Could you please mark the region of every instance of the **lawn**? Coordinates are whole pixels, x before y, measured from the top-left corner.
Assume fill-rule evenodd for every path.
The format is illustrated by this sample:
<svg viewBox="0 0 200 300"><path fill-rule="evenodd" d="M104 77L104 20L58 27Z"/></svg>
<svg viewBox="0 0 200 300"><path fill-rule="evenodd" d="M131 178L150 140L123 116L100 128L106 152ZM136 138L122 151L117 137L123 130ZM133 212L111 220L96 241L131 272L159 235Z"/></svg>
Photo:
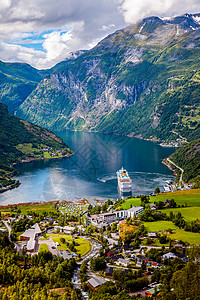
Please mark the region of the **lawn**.
<svg viewBox="0 0 200 300"><path fill-rule="evenodd" d="M49 251L48 248L47 244L40 244L39 251L40 252Z"/></svg>
<svg viewBox="0 0 200 300"><path fill-rule="evenodd" d="M60 238L63 237L65 238L66 242L72 242L74 239L75 243L78 243L78 246L75 246L77 253L80 253L81 257L88 253L91 249L91 245L89 241L82 238L76 237L78 238L74 238L71 236L67 235L51 234L47 234L47 236L51 236L52 237L54 242L56 243L57 241L60 245L60 247L58 247L58 250L68 250L70 251L67 246L67 245L60 242Z"/></svg>
<svg viewBox="0 0 200 300"><path fill-rule="evenodd" d="M184 217L186 221L190 221L198 219L200 220L200 207L195 207L195 206L193 207L176 208L171 208L163 210L162 211L166 213L168 215L169 215L171 211L175 214L178 214L176 213L181 212L182 216Z"/></svg>
<svg viewBox="0 0 200 300"><path fill-rule="evenodd" d="M190 232L178 229L174 231L173 234L170 235L170 238L174 240L174 239L179 240L183 240L181 241L188 242L190 244L200 244L200 233L198 233Z"/></svg>
<svg viewBox="0 0 200 300"><path fill-rule="evenodd" d="M168 235L173 240L181 240L190 244L200 244L200 233L197 233L185 231L178 228L175 224L170 221L156 221L154 222L143 222L144 226L149 230L147 231L156 231L160 232L163 230L169 229L169 228L173 230L173 233ZM160 246L158 243L155 245Z"/></svg>
<svg viewBox="0 0 200 300"><path fill-rule="evenodd" d="M162 193L156 196L151 196L150 199L150 203L152 203L160 201L165 201L166 199L170 199L169 200L173 198L176 201L177 205L186 205L190 207L195 206L200 206L200 189L191 189L189 190L172 192L168 193ZM141 205L141 201L140 198L129 198L131 199L126 199L124 203L121 204L120 209L128 209L132 206L139 206Z"/></svg>
<svg viewBox="0 0 200 300"><path fill-rule="evenodd" d="M120 209L128 209L132 206L130 205L135 206L140 206L141 204L141 199L139 198L129 198L131 199L126 199L124 203L121 204ZM153 201L152 202L153 204Z"/></svg>
<svg viewBox="0 0 200 300"><path fill-rule="evenodd" d="M178 229L178 228L173 222L169 221L157 221L153 222L143 222L144 226L146 227L149 232L154 231L160 232L162 231L170 228L171 229Z"/></svg>
<svg viewBox="0 0 200 300"><path fill-rule="evenodd" d="M186 205L191 207L192 206L200 206L200 189L192 189L183 191L178 191L171 193L163 193L156 196L154 196L150 197L150 202L159 201L165 201L166 199L170 199L169 200L173 198L176 201L177 205Z"/></svg>

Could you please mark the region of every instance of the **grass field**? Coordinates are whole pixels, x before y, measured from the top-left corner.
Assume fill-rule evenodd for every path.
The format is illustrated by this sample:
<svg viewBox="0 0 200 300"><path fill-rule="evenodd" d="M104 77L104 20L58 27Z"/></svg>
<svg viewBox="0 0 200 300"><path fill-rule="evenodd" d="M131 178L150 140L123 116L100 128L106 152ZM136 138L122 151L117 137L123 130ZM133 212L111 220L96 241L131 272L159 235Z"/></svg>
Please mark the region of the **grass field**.
<svg viewBox="0 0 200 300"><path fill-rule="evenodd" d="M183 191L178 191L171 193L163 193L156 196L154 196L150 197L150 202L159 201L165 201L166 199L170 199L169 200L173 198L176 201L177 205L183 205L187 204L187 206L200 206L200 189L192 189Z"/></svg>
<svg viewBox="0 0 200 300"><path fill-rule="evenodd" d="M39 251L40 252L48 251L48 247L47 244L40 244Z"/></svg>
<svg viewBox="0 0 200 300"><path fill-rule="evenodd" d="M53 207L54 203L42 203L42 204L24 205L17 205L17 209L20 209L21 211L21 215L27 215L29 210L30 211L40 213L54 211L55 213L55 209ZM0 212L3 214L7 214L5 213L11 214L13 213L14 214L18 212L16 210L12 211L11 209L5 208L0 208Z"/></svg>
<svg viewBox="0 0 200 300"><path fill-rule="evenodd" d="M174 240L174 239L177 240L181 240L185 242L188 242L190 244L199 244L200 246L200 233L198 233L190 232L178 229L174 231L173 234L170 235L170 238Z"/></svg>
<svg viewBox="0 0 200 300"><path fill-rule="evenodd" d="M200 244L200 233L195 233L182 230L179 229L175 224L170 221L158 221L154 222L143 222L144 226L149 230L147 231L153 231L162 232L163 230L172 229L173 231L173 233L168 235L173 240L181 240L190 244ZM157 246L160 246L160 244L158 245L157 243Z"/></svg>
<svg viewBox="0 0 200 300"><path fill-rule="evenodd" d="M197 206L196 208L195 206L193 207L176 208L171 208L163 210L162 211L166 213L168 215L169 215L171 211L175 214L178 214L176 213L181 212L182 216L184 217L186 221L190 221L198 219L200 220L200 207Z"/></svg>
<svg viewBox="0 0 200 300"><path fill-rule="evenodd" d="M51 234L47 234L47 236L51 236L52 237L54 242L56 243L57 241L60 245L60 247L58 247L58 250L69 250L71 252L68 248L67 245L60 242L60 238L63 237L65 238L66 242L72 242L73 239L76 242L74 243L78 243L78 246L75 246L77 253L80 253L81 257L88 253L91 249L91 245L90 242L82 238L72 238L72 236L67 235Z"/></svg>
<svg viewBox="0 0 200 300"><path fill-rule="evenodd" d="M130 205L135 206L140 206L141 204L141 199L139 198L129 198L131 199L126 199L124 203L121 204L120 209L128 209L132 206ZM153 201L152 202L153 204Z"/></svg>
<svg viewBox="0 0 200 300"><path fill-rule="evenodd" d="M151 232L152 231L162 232L160 231L166 230L170 228L171 229L175 229L175 230L179 228L172 222L170 221L156 221L154 222L143 222L144 226Z"/></svg>
<svg viewBox="0 0 200 300"><path fill-rule="evenodd" d="M190 207L195 206L200 206L200 189L192 189L183 191L178 191L171 193L163 193L156 196L151 196L150 199L150 203L152 203L160 201L164 201L167 199L169 200L173 198L176 201L177 205L186 205ZM123 202L119 209L128 209L132 206L137 206L141 205L141 202L140 198L132 198L130 199L126 199L124 203Z"/></svg>

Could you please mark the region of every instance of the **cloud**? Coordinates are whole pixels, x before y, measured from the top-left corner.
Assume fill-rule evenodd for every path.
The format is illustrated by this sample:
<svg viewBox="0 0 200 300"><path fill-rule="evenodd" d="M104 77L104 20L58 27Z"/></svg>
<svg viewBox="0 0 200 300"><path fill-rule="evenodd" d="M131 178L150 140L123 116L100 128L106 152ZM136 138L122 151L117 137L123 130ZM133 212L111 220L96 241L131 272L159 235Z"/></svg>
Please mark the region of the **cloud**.
<svg viewBox="0 0 200 300"><path fill-rule="evenodd" d="M141 19L145 17L156 15L157 16L171 16L180 15L186 13L198 13L199 11L199 0L125 0L120 3L119 8L120 12L124 15L125 22L130 23L134 23Z"/></svg>
<svg viewBox="0 0 200 300"><path fill-rule="evenodd" d="M0 42L1 46L0 53L0 59L4 61L11 61L26 62L38 68L48 68L63 60L68 56L69 52L82 49L88 49L92 47L103 38L114 31L124 27L128 24L134 23L140 19L151 15L166 16L170 16L188 12L198 12L199 0L94 0L36 0L32 1L22 0L4 0L0 2Z"/></svg>
<svg viewBox="0 0 200 300"><path fill-rule="evenodd" d="M69 52L81 49L88 49L107 35L111 33L114 28L118 29L123 27L125 24L123 16L118 9L119 3L115 0L75 0L47 0L49 1L39 0L30 1L24 0L4 0L5 5L0 7L0 14L2 13L0 28L0 41L5 44L0 51L0 59L9 61L13 61L16 54L16 61L25 61L38 68L47 68L52 66L56 63L66 58ZM34 36L39 36L38 41L41 45L40 50L43 49L43 52L36 49L37 39L34 40ZM33 48L30 52L31 43ZM34 57L31 59L31 52ZM25 36L27 34L27 42Z"/></svg>

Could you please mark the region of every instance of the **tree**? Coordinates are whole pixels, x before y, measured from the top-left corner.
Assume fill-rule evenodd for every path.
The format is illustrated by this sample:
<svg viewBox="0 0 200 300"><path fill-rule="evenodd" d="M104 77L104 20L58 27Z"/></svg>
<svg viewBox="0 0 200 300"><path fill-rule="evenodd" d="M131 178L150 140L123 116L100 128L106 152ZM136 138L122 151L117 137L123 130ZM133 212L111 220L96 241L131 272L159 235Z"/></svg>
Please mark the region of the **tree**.
<svg viewBox="0 0 200 300"><path fill-rule="evenodd" d="M156 187L155 191L154 189L154 194L159 194L160 192L160 188L158 187Z"/></svg>
<svg viewBox="0 0 200 300"><path fill-rule="evenodd" d="M91 269L95 271L97 271L105 269L106 265L105 259L102 257L97 257L90 260Z"/></svg>

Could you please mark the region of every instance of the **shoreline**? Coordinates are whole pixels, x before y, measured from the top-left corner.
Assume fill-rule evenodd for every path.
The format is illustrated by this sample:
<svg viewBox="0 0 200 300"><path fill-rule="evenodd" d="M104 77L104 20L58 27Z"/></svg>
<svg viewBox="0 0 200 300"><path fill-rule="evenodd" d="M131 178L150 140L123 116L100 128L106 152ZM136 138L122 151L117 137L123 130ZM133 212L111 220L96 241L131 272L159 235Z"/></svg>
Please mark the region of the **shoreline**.
<svg viewBox="0 0 200 300"><path fill-rule="evenodd" d="M12 166L13 168L13 166L25 163L29 163L35 161L39 161L55 159L61 159L70 157L76 153L71 153L73 154L68 154L63 156L57 157L58 156L47 158L36 158L25 160L23 160L19 162L13 163ZM14 189L20 186L21 184L19 180L12 179L16 181L16 182L12 184L14 185L9 185L2 188L0 188L0 194L6 192L6 191ZM15 169L15 171L7 177L11 178L15 177L14 176L18 174L18 173Z"/></svg>

